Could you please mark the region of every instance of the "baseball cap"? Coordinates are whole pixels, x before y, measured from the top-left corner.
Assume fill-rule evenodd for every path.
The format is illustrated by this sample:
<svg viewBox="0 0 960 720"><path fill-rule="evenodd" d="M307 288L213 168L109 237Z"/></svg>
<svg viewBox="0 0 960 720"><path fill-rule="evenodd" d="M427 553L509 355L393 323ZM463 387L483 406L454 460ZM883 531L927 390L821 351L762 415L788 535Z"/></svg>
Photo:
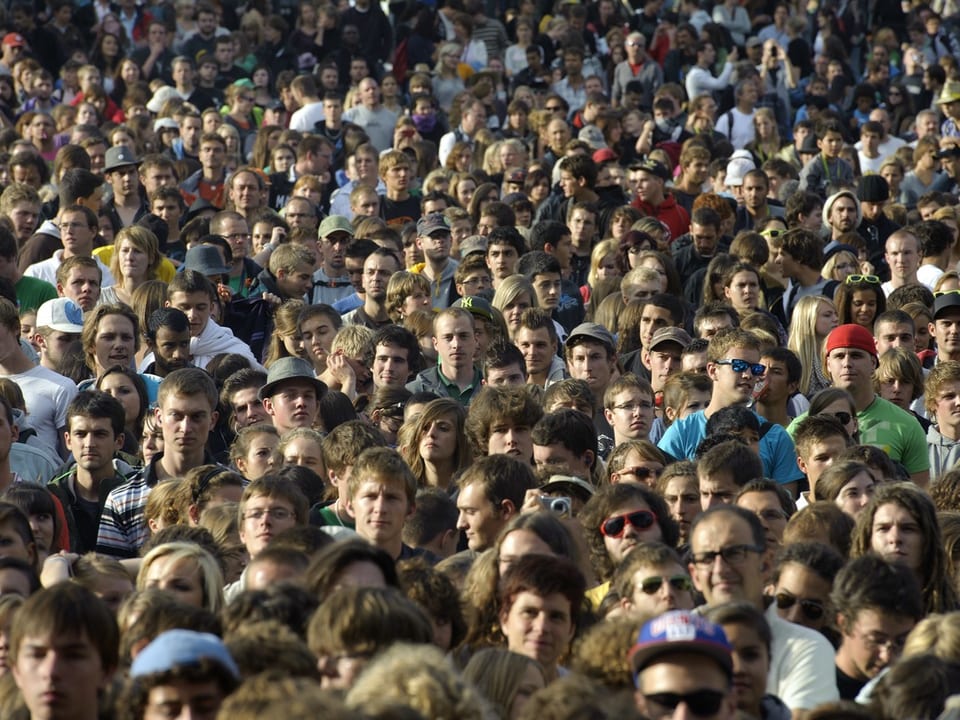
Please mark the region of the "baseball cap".
<svg viewBox="0 0 960 720"><path fill-rule="evenodd" d="M936 156L939 159L954 157L960 157L960 145L953 144L939 151Z"/></svg>
<svg viewBox="0 0 960 720"><path fill-rule="evenodd" d="M466 296L460 298L453 303L452 307L462 308L468 311L476 317L486 320L492 321L494 317L492 306L486 299L476 296Z"/></svg>
<svg viewBox="0 0 960 720"><path fill-rule="evenodd" d="M877 353L876 342L870 332L862 326L854 324L845 324L839 326L830 332L826 339L824 353L829 354L833 349L842 348L851 348L863 350L876 357Z"/></svg>
<svg viewBox="0 0 960 720"><path fill-rule="evenodd" d="M442 230L448 233L450 232L450 228L445 216L441 213L430 213L420 218L417 223L417 234L420 236L428 236L435 231Z"/></svg>
<svg viewBox="0 0 960 720"><path fill-rule="evenodd" d="M678 344L682 348L686 348L693 340L686 331L678 327L662 327L655 332L651 339L649 350L655 349L658 345L670 342Z"/></svg>
<svg viewBox="0 0 960 720"><path fill-rule="evenodd" d="M934 303L934 318L936 319L942 312L949 308L960 307L960 294L955 292L951 292L937 296ZM38 326L39 324L39 315L38 317Z"/></svg>
<svg viewBox="0 0 960 720"><path fill-rule="evenodd" d="M175 629L161 633L136 656L130 669L130 677L137 677L169 671L176 667L195 666L205 659L216 662L236 679L240 680L240 672L234 660L221 639L212 634L182 629Z"/></svg>
<svg viewBox="0 0 960 720"><path fill-rule="evenodd" d="M159 118L154 123L154 132L158 132L163 129L175 129L179 130L179 124L174 118Z"/></svg>
<svg viewBox="0 0 960 720"><path fill-rule="evenodd" d="M578 338L584 337L589 338L602 343L613 351L617 348L612 335L604 326L591 322L584 322L574 328L572 332L567 336L566 345L568 348L573 346L573 341Z"/></svg>
<svg viewBox="0 0 960 720"><path fill-rule="evenodd" d="M320 224L318 230L318 237L323 238L327 237L336 232L344 232L348 234L352 237L354 234L354 229L349 219L341 215L328 215Z"/></svg>
<svg viewBox="0 0 960 720"><path fill-rule="evenodd" d="M72 299L61 297L44 302L38 309L35 323L36 327L48 327L58 332L77 334L82 333L84 316L82 310Z"/></svg>
<svg viewBox="0 0 960 720"><path fill-rule="evenodd" d="M587 142L593 150L598 150L606 148L607 144L601 129L594 125L588 125L579 130L578 139Z"/></svg>
<svg viewBox="0 0 960 720"><path fill-rule="evenodd" d="M742 186L745 174L757 168L752 159L748 159L740 157L735 157L729 161L726 168L725 183L728 186Z"/></svg>
<svg viewBox="0 0 960 720"><path fill-rule="evenodd" d="M166 102L171 99L180 97L176 89L170 86L163 86L158 88L146 105L148 111L155 113L159 113Z"/></svg>
<svg viewBox="0 0 960 720"><path fill-rule="evenodd" d="M594 163L598 164L612 160L616 160L617 156L615 152L608 147L603 148L595 151L592 156Z"/></svg>
<svg viewBox="0 0 960 720"><path fill-rule="evenodd" d="M666 181L671 179L671 174L669 169L661 163L655 160L649 158L641 162L637 167L639 169L656 176Z"/></svg>
<svg viewBox="0 0 960 720"><path fill-rule="evenodd" d="M660 655L678 652L690 652L699 654L715 660L730 678L733 672L732 657L732 648L722 628L706 619L689 611L678 610L666 613L648 622L643 626L629 655L632 671L635 675Z"/></svg>
<svg viewBox="0 0 960 720"><path fill-rule="evenodd" d="M27 44L25 39L20 33L7 33L3 39L3 45L15 47L23 47Z"/></svg>
<svg viewBox="0 0 960 720"><path fill-rule="evenodd" d="M486 254L488 247L488 239L480 235L473 235L466 238L459 244L460 256L462 259L473 253L481 253Z"/></svg>

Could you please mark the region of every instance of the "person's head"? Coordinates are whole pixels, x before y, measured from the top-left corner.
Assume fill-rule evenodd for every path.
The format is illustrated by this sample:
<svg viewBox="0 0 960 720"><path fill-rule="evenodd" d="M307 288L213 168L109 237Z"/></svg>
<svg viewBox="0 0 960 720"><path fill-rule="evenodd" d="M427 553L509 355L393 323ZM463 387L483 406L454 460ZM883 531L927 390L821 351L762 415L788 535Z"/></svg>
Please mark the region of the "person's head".
<svg viewBox="0 0 960 720"><path fill-rule="evenodd" d="M417 481L409 467L398 452L386 448L378 447L364 450L354 462L347 485L346 508L355 515L357 532L361 537L386 550L395 557L400 553L403 523L414 509Z"/></svg>
<svg viewBox="0 0 960 720"><path fill-rule="evenodd" d="M182 311L186 314L190 322L191 337L197 337L205 330L213 312L213 304L216 297L214 288L208 279L200 272L193 270L186 270L177 273L167 286L167 305Z"/></svg>
<svg viewBox="0 0 960 720"><path fill-rule="evenodd" d="M102 271L94 257L74 256L64 260L57 269L56 278L56 285L59 296L68 298L73 301L85 312L92 310L99 300L102 280Z"/></svg>
<svg viewBox="0 0 960 720"><path fill-rule="evenodd" d="M548 468L557 472L586 479L590 478L596 462L596 430L591 418L578 411L564 409L544 415L533 428L532 433L534 461L538 469L544 470Z"/></svg>
<svg viewBox="0 0 960 720"><path fill-rule="evenodd" d="M694 520L690 533L691 562L689 568L696 587L703 595L709 606L731 601L748 602L761 608L763 587L770 569L766 551L766 535L762 524L756 514L735 505L717 505L706 510Z"/></svg>
<svg viewBox="0 0 960 720"><path fill-rule="evenodd" d="M156 588L174 595L180 602L209 610L215 613L223 606L223 577L217 560L206 550L199 545L187 542L171 542L154 547L144 558L137 576L137 589Z"/></svg>
<svg viewBox="0 0 960 720"><path fill-rule="evenodd" d="M463 672L463 678L476 686L497 710L501 713L500 717L517 717L531 695L546 685L542 666L535 659L501 648L484 648L473 654Z"/></svg>
<svg viewBox="0 0 960 720"><path fill-rule="evenodd" d="M694 605L692 594L693 586L689 574L676 550L660 542L643 541L633 547L617 565L611 580L611 588L618 594L620 607L627 613L637 616L657 616L676 609L691 610Z"/></svg>
<svg viewBox="0 0 960 720"><path fill-rule="evenodd" d="M238 508L239 537L251 557L255 557L278 534L290 528L307 524L308 502L297 483L288 478L268 474L250 482L244 490Z"/></svg>
<svg viewBox="0 0 960 720"><path fill-rule="evenodd" d="M838 654L838 664L845 673L862 681L872 678L898 659L911 629L925 615L920 587L915 576L905 567L872 554L851 559L836 575L831 594L832 603L837 613L837 624L841 634L841 644Z"/></svg>
<svg viewBox="0 0 960 720"><path fill-rule="evenodd" d="M830 594L835 576L844 563L844 558L830 546L819 542L793 542L783 546L777 555L771 581L778 615L785 620L819 631L834 624Z"/></svg>
<svg viewBox="0 0 960 720"><path fill-rule="evenodd" d="M436 315L433 322L434 337L433 342L442 366L447 369L447 376L454 376L456 372L472 366L477 348L477 342L474 317L469 311L461 308L447 308Z"/></svg>
<svg viewBox="0 0 960 720"><path fill-rule="evenodd" d="M163 434L165 453L181 453L191 457L202 454L210 431L217 422L218 393L213 379L205 371L195 368L185 368L170 373L160 384L155 413Z"/></svg>
<svg viewBox="0 0 960 720"><path fill-rule="evenodd" d="M847 409L820 414L812 413L798 423L794 435L798 467L807 477L812 496L816 498L816 485L819 478L823 473L852 442L842 420L852 421L851 415L855 416L848 401L841 400L840 404ZM838 418L832 412L843 413L845 417Z"/></svg>
<svg viewBox="0 0 960 720"><path fill-rule="evenodd" d="M634 440L646 438L652 426L654 418L654 392L648 381L630 373L621 376L607 387L604 394L604 411L607 421L613 427L617 443L630 439Z"/></svg>
<svg viewBox="0 0 960 720"><path fill-rule="evenodd" d="M492 546L497 536L510 519L517 515L524 501L526 491L536 486L537 481L528 463L498 453L482 459L470 466L460 477L457 507L459 514L457 526L463 530L471 550L482 551Z"/></svg>
<svg viewBox="0 0 960 720"><path fill-rule="evenodd" d="M486 387L474 397L469 410L466 429L477 455L489 455L506 454L528 463L533 455L532 429L542 415L542 410L533 395L525 387Z"/></svg>
<svg viewBox="0 0 960 720"><path fill-rule="evenodd" d="M284 432L295 427L310 427L316 421L320 401L326 393L326 385L315 377L310 364L301 358L287 357L275 361L271 366L267 382L259 391L258 395L266 412L279 431Z"/></svg>
<svg viewBox="0 0 960 720"><path fill-rule="evenodd" d="M81 340L87 367L99 376L108 368L117 365L127 367L132 363L140 341L138 318L128 306L118 305L99 305L92 311L85 315Z"/></svg>

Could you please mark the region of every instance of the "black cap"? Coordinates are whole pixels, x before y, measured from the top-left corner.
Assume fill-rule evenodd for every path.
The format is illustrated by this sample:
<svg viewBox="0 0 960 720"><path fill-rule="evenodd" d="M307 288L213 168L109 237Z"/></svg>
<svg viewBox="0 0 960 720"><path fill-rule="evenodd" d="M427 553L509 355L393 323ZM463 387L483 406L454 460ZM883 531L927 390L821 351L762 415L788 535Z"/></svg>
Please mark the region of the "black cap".
<svg viewBox="0 0 960 720"><path fill-rule="evenodd" d="M860 180L857 195L858 200L863 202L879 203L889 201L890 191L888 182L880 175L873 174L862 176Z"/></svg>

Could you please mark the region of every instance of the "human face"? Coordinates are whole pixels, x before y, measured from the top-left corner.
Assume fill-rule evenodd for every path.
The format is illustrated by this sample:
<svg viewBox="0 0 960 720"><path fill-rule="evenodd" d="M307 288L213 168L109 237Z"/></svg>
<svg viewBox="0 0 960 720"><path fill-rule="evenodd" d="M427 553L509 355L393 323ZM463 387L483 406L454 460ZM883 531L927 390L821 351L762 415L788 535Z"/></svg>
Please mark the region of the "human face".
<svg viewBox="0 0 960 720"><path fill-rule="evenodd" d="M523 355L528 373L535 376L547 372L556 353L556 341L551 339L549 331L545 328L531 329L522 326L516 333L514 342Z"/></svg>
<svg viewBox="0 0 960 720"><path fill-rule="evenodd" d="M892 276L896 279L909 280L916 274L919 264L918 239L912 235L905 233L896 233L887 239L885 258L890 267Z"/></svg>
<svg viewBox="0 0 960 720"><path fill-rule="evenodd" d="M397 552L399 548L394 547L400 540L404 522L412 512L413 508L400 481L391 479L383 479L372 475L368 478L362 478L353 496L347 500L347 509L355 516L357 534L368 542L383 548L389 547L391 552Z"/></svg>
<svg viewBox="0 0 960 720"><path fill-rule="evenodd" d="M515 273L519 257L515 248L510 245L489 245L486 257L488 266L495 279L500 280Z"/></svg>
<svg viewBox="0 0 960 720"><path fill-rule="evenodd" d="M844 195L833 202L828 219L836 234L847 232L854 230L857 223L857 217L856 206L853 199Z"/></svg>
<svg viewBox="0 0 960 720"><path fill-rule="evenodd" d="M777 614L784 620L819 631L830 621L830 599L831 583L806 566L795 562L787 562L780 568L778 580L774 588L774 594L777 604Z"/></svg>
<svg viewBox="0 0 960 720"><path fill-rule="evenodd" d="M492 423L488 440L488 455L503 454L512 456L528 463L533 456L533 445L530 427L507 419L497 419Z"/></svg>
<svg viewBox="0 0 960 720"><path fill-rule="evenodd" d="M758 275L751 271L743 271L735 274L731 279L730 285L724 288L725 295L730 301L732 306L739 312L746 312L755 310L759 302L760 290Z"/></svg>
<svg viewBox="0 0 960 720"><path fill-rule="evenodd" d="M574 347L570 352L570 373L572 378L584 380L595 394L601 396L609 383L616 364L616 356L607 347L600 343L584 342Z"/></svg>
<svg viewBox="0 0 960 720"><path fill-rule="evenodd" d="M862 389L865 383L870 384L875 366L874 356L863 350L852 348L836 348L830 352L827 358L827 371L836 386L853 392Z"/></svg>
<svg viewBox="0 0 960 720"><path fill-rule="evenodd" d="M156 338L153 345L158 370L165 376L174 370L191 367L192 355L190 348L190 329L178 332L167 326L162 326L157 329Z"/></svg>
<svg viewBox="0 0 960 720"><path fill-rule="evenodd" d="M710 605L737 601L749 602L759 606L762 598L763 583L767 568L763 557L765 548L756 546L751 529L745 520L729 512L720 512L709 517L698 524L691 536L693 559L689 567L695 585ZM729 548L739 548L742 552L730 562L718 554L711 558L713 554Z"/></svg>
<svg viewBox="0 0 960 720"><path fill-rule="evenodd" d="M855 520L872 498L875 490L875 480L872 474L868 472L860 472L848 481L841 489L835 501L837 506Z"/></svg>
<svg viewBox="0 0 960 720"><path fill-rule="evenodd" d="M37 332L34 336L48 365L56 368L62 362L72 343L80 339L80 334L76 333L65 333L57 331L50 331L46 337ZM33 341L33 336L28 338Z"/></svg>
<svg viewBox="0 0 960 720"><path fill-rule="evenodd" d="M734 717L736 707L734 694L731 690L727 676L716 661L701 655L679 654L666 655L644 668L638 675L636 701L641 712L652 720L665 720L669 718L697 718L701 720L729 720ZM709 715L694 714L685 700L680 702L674 708L656 701L670 695L687 696L704 691L715 695L721 700L717 712Z"/></svg>
<svg viewBox="0 0 960 720"><path fill-rule="evenodd" d="M319 403L315 385L308 381L292 379L285 382L273 390L273 394L263 400L263 404L275 427L282 432L297 427L311 427L316 418L319 407Z"/></svg>
<svg viewBox="0 0 960 720"><path fill-rule="evenodd" d="M419 441L418 450L421 457L426 461L432 463L450 462L457 451L457 428L456 417L449 415L440 417L429 423Z"/></svg>
<svg viewBox="0 0 960 720"><path fill-rule="evenodd" d="M182 214L182 208L180 204L177 200L170 198L156 198L152 204L151 211L163 219L167 223L170 228L178 229L180 218Z"/></svg>
<svg viewBox="0 0 960 720"><path fill-rule="evenodd" d="M824 302L819 305L815 328L815 333L818 338L823 338L838 325L838 315L836 309L831 305Z"/></svg>
<svg viewBox="0 0 960 720"><path fill-rule="evenodd" d="M527 555L533 554L554 556L555 554L548 544L535 533L527 529L518 529L509 533L502 539L499 549L499 570L500 578L504 575L513 562Z"/></svg>
<svg viewBox="0 0 960 720"><path fill-rule="evenodd" d="M603 524L613 519L618 519L622 529L619 533L612 533L602 532L604 546L609 557L615 565L622 561L628 552L641 542L662 540L662 531L658 520L648 504L638 499L617 508L604 519ZM623 517L638 512L648 513L644 517L644 521L653 520L648 527L638 527L631 521Z"/></svg>
<svg viewBox="0 0 960 720"><path fill-rule="evenodd" d="M507 519L501 507L495 506L485 494L481 483L470 483L459 492L457 499L458 518L457 528L463 531L470 549L477 552L481 552L491 547Z"/></svg>
<svg viewBox="0 0 960 720"><path fill-rule="evenodd" d="M850 667L844 671L864 680L875 677L885 668L893 664L900 656L909 633L915 624L914 620L904 616L873 609L861 609L852 621L845 619L842 627L843 637L840 653L846 656Z"/></svg>
<svg viewBox="0 0 960 720"><path fill-rule="evenodd" d="M373 378L375 387L403 387L409 378L410 370L407 350L396 345L380 343L376 346L373 363Z"/></svg>
<svg viewBox="0 0 960 720"><path fill-rule="evenodd" d="M955 358L960 351L960 309L949 308L942 311L933 323L928 324L928 328L935 337L940 353Z"/></svg>
<svg viewBox="0 0 960 720"><path fill-rule="evenodd" d="M139 394L132 380L125 375L115 372L105 377L100 384L99 389L117 399L125 409L125 420L128 426L132 426L142 410Z"/></svg>
<svg viewBox="0 0 960 720"><path fill-rule="evenodd" d="M458 292L463 296L474 296L491 287L491 280L490 273L486 270L478 270L480 271L471 272L462 282L458 284Z"/></svg>
<svg viewBox="0 0 960 720"><path fill-rule="evenodd" d="M801 457L798 461L799 467L807 476L811 489L815 491L816 483L822 473L832 465L835 460L847 447L845 440L841 436L828 437L822 441L810 444L806 457ZM845 405L845 412L849 412L849 407Z"/></svg>
<svg viewBox="0 0 960 720"><path fill-rule="evenodd" d="M284 465L293 465L306 467L322 475L324 470L322 451L318 442L310 438L298 437L288 442L284 450L283 461Z"/></svg>
<svg viewBox="0 0 960 720"><path fill-rule="evenodd" d="M671 515L679 526L681 541L687 542L690 526L694 518L701 512L698 480L694 475L677 475L668 480L663 492L663 496Z"/></svg>
<svg viewBox="0 0 960 720"><path fill-rule="evenodd" d="M216 681L194 682L181 679L176 679L150 689L144 710L143 720L168 720L172 718L188 717L192 720L214 720L224 698L223 692Z"/></svg>
<svg viewBox="0 0 960 720"><path fill-rule="evenodd" d="M269 418L258 396L258 388L242 388L235 392L230 400L232 410L234 427L238 430L242 428L262 422L269 422Z"/></svg>
<svg viewBox="0 0 960 720"><path fill-rule="evenodd" d="M891 502L882 505L876 509L872 523L871 538L871 549L888 561L903 565L917 573L921 572L923 563L924 539L917 519L902 506Z"/></svg>
<svg viewBox="0 0 960 720"><path fill-rule="evenodd" d="M177 558L173 556L164 556L155 559L148 568L145 578L145 587L158 589L173 596L180 602L198 608L204 608L204 594L200 568L196 559L190 558Z"/></svg>
<svg viewBox="0 0 960 720"><path fill-rule="evenodd" d="M596 218L595 214L587 210L581 209L575 209L571 215L569 221L569 225L572 235L572 241L574 246L588 249L597 236L597 231Z"/></svg>
<svg viewBox="0 0 960 720"><path fill-rule="evenodd" d="M878 390L881 397L891 402L905 410L909 410L910 405L913 399L914 388L914 384L902 379L889 377L885 379L878 379ZM949 406L946 411L950 412Z"/></svg>
<svg viewBox="0 0 960 720"><path fill-rule="evenodd" d="M712 225L699 225L694 222L691 226L691 235L696 252L702 257L711 257L716 250L719 239L719 232L718 228Z"/></svg>
<svg viewBox="0 0 960 720"><path fill-rule="evenodd" d="M17 657L13 659L12 672L31 717L53 719L74 717L79 708L98 708L100 691L105 689L113 668L106 668L96 647L85 632L69 630L55 635L28 633L23 637Z"/></svg>
<svg viewBox="0 0 960 720"><path fill-rule="evenodd" d="M640 172L638 177L637 194L640 199L645 202L657 206L663 201L663 193L664 181L652 173L644 172Z"/></svg>
<svg viewBox="0 0 960 720"><path fill-rule="evenodd" d="M326 315L316 314L302 321L300 329L305 351L316 369L320 370L326 367L326 359L331 351L332 342L336 332L330 318Z"/></svg>
<svg viewBox="0 0 960 720"><path fill-rule="evenodd" d="M611 407L605 411L605 416L614 429L617 440L630 439L645 439L648 435L654 419L654 408L653 399L648 393L635 389L627 389L614 396Z"/></svg>
<svg viewBox="0 0 960 720"><path fill-rule="evenodd" d="M180 310L186 314L189 320L191 337L198 337L206 327L212 313L212 305L210 296L204 292L175 292L170 297L168 305Z"/></svg>
<svg viewBox="0 0 960 720"><path fill-rule="evenodd" d="M507 324L508 330L515 338L520 324L520 319L523 311L533 306L532 300L527 292L522 292L515 297L511 302L506 305L503 311L504 317Z"/></svg>
<svg viewBox="0 0 960 720"><path fill-rule="evenodd" d="M873 321L876 315L878 301L876 292L872 290L859 290L852 293L850 307L852 319L855 323L872 330Z"/></svg>
<svg viewBox="0 0 960 720"><path fill-rule="evenodd" d="M737 499L736 504L754 513L760 520L765 530L767 547L776 548L782 543L783 535L788 519L775 493L763 491L765 492L748 492Z"/></svg>
<svg viewBox="0 0 960 720"><path fill-rule="evenodd" d="M234 262L238 264L248 255L251 243L251 234L246 220L239 218L230 218L223 221L220 228L222 236L226 239L230 247ZM235 188L239 183L237 179L234 184Z"/></svg>
<svg viewBox="0 0 960 720"><path fill-rule="evenodd" d="M755 628L746 624L728 623L723 625L723 629L733 649L732 655L733 665L733 687L738 709L760 717L761 701L765 693L767 684L767 675L770 663L769 650Z"/></svg>
<svg viewBox="0 0 960 720"><path fill-rule="evenodd" d="M832 131L827 133L823 139L817 139L817 145L825 157L832 159L838 157L843 147L843 136L838 132ZM848 200L852 206L852 200Z"/></svg>
<svg viewBox="0 0 960 720"><path fill-rule="evenodd" d="M546 669L553 669L568 648L576 629L570 606L570 602L562 593L553 593L545 597L528 591L519 593L513 600L509 608L501 613L501 629L507 640L508 649L536 660Z"/></svg>
<svg viewBox="0 0 960 720"><path fill-rule="evenodd" d="M477 349L477 338L472 322L464 317L455 317L445 316L435 321L436 334L432 341L441 361L442 366L450 368L454 371L465 369L472 365Z"/></svg>
<svg viewBox="0 0 960 720"><path fill-rule="evenodd" d="M539 305L545 309L551 310L557 307L560 301L562 282L561 275L558 273L544 272L537 275L534 279L533 284L535 292L537 296Z"/></svg>
<svg viewBox="0 0 960 720"><path fill-rule="evenodd" d="M64 247L64 257L70 257L76 255L87 255L91 252L93 245L93 240L96 234L96 228L90 226L84 214L79 212L75 213L65 213L61 214L59 225L61 236L61 241Z"/></svg>
<svg viewBox="0 0 960 720"><path fill-rule="evenodd" d="M246 479L250 481L256 480L269 472L274 466L273 454L279 442L278 436L272 433L262 433L254 436L250 441L247 453L243 458L238 459L237 466ZM292 441L287 445L292 445L300 439Z"/></svg>
<svg viewBox="0 0 960 720"><path fill-rule="evenodd" d="M297 520L292 504L282 498L260 495L248 499L244 507L242 523L239 529L240 540L245 546L251 558L255 557L261 550L265 548L274 536L287 529L297 525Z"/></svg>
<svg viewBox="0 0 960 720"><path fill-rule="evenodd" d="M150 263L150 259L147 253L128 239L122 239L119 244L117 251L119 255L119 265L124 279L141 280L145 279L148 269Z"/></svg>
<svg viewBox="0 0 960 720"><path fill-rule="evenodd" d="M484 384L497 387L518 386L522 386L526 384L526 379L522 367L515 363L508 366L500 368L488 368Z"/></svg>
<svg viewBox="0 0 960 720"><path fill-rule="evenodd" d="M746 404L750 399L758 378L754 376L750 366L741 373L734 372L732 365L728 364L708 363L707 374L714 381L713 395L721 401L720 407L732 404ZM724 356L724 360L740 359L745 361L752 366L760 363L760 356L757 350L750 348L730 348Z"/></svg>
<svg viewBox="0 0 960 720"><path fill-rule="evenodd" d="M624 604L628 610L646 616L655 617L672 610L691 610L694 606L692 595L692 582L685 568L676 563L669 562L663 565L651 565L638 567L632 577L633 592Z"/></svg>
<svg viewBox="0 0 960 720"><path fill-rule="evenodd" d="M116 314L110 314L103 317L99 322L94 341L94 358L98 375L103 373L106 369L114 365L120 365L124 367L131 367L135 353L136 341L133 324L128 317Z"/></svg>
<svg viewBox="0 0 960 720"><path fill-rule="evenodd" d="M206 398L197 395L187 396L170 393L164 398L161 406L155 411L163 434L165 452L186 456L197 456L202 455L209 433L216 422L218 413L211 408Z"/></svg>
<svg viewBox="0 0 960 720"><path fill-rule="evenodd" d="M205 170L217 173L224 167L226 150L225 149L225 143L210 141L208 142L201 142L199 154L199 158L202 165Z"/></svg>
<svg viewBox="0 0 960 720"><path fill-rule="evenodd" d="M450 231L437 230L430 235L424 236L418 236L417 243L428 261L442 262L444 260L449 258L452 246L452 239Z"/></svg>

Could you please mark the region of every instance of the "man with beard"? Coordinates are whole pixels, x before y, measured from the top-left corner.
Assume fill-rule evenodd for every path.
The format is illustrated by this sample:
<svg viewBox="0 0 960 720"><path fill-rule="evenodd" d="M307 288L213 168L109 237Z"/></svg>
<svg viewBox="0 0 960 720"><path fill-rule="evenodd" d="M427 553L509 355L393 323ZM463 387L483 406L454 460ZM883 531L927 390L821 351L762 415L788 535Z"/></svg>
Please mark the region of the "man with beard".
<svg viewBox="0 0 960 720"><path fill-rule="evenodd" d="M842 234L856 230L862 219L861 208L858 200L851 190L842 190L829 197L823 207L822 216L824 223L830 230L830 242L836 242ZM868 245L873 239L867 239ZM883 247L878 242L877 247Z"/></svg>
<svg viewBox="0 0 960 720"><path fill-rule="evenodd" d="M186 314L174 308L166 307L154 311L149 318L145 332L148 346L154 355L154 361L144 369L145 373L157 375L162 378L176 370L192 366L192 356L190 348L190 325Z"/></svg>
<svg viewBox="0 0 960 720"><path fill-rule="evenodd" d="M379 247L364 260L363 274L364 304L343 317L345 324L362 325L375 330L393 323L386 309L387 288L390 278L403 268L394 254L387 249Z"/></svg>
<svg viewBox="0 0 960 720"><path fill-rule="evenodd" d="M94 391L79 392L67 409L66 444L76 461L48 483L47 489L59 499L66 516L71 549L82 554L95 550L100 516L109 492L126 481L113 465L114 454L122 447L125 413L122 405L111 395Z"/></svg>
<svg viewBox="0 0 960 720"><path fill-rule="evenodd" d="M39 349L40 365L59 374L64 355L72 343L79 340L83 329L83 312L79 306L68 298L58 298L44 302L37 311L34 341Z"/></svg>

